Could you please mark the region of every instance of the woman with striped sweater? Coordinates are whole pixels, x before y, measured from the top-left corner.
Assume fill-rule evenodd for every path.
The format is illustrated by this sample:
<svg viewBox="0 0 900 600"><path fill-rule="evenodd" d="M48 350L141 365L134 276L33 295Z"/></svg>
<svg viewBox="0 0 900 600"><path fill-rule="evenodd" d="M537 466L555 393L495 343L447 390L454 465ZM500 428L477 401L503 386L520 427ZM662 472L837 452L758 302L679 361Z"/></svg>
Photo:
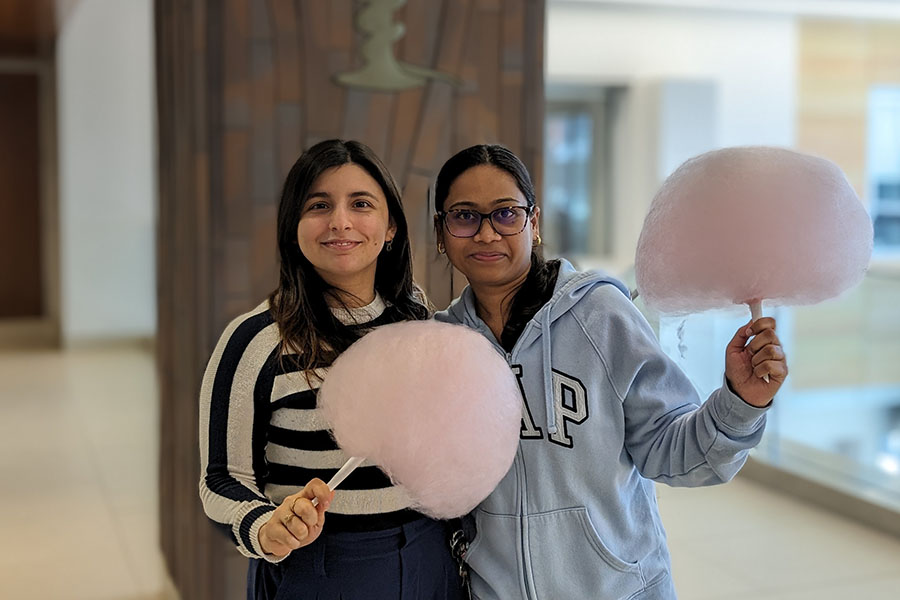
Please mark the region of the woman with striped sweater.
<svg viewBox="0 0 900 600"><path fill-rule="evenodd" d="M461 587L442 525L410 509L410 500L377 467L364 463L333 493L324 484L348 458L336 446L316 406L316 393L334 359L354 341L377 325L429 317L424 297L412 281L410 244L398 187L384 165L368 147L353 141L328 140L311 147L297 161L286 178L278 213L278 245L281 267L279 286L264 303L229 323L211 357L203 381L200 403L201 497L207 515L230 536L240 552L251 559L248 577L248 599L288 598L447 599L461 597Z"/></svg>

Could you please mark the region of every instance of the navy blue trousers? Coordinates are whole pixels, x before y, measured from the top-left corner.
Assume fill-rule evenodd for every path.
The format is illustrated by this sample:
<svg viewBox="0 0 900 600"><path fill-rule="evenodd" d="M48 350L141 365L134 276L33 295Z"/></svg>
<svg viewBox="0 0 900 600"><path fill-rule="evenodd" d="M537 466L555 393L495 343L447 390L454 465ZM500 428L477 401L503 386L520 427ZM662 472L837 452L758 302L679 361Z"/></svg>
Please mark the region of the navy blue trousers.
<svg viewBox="0 0 900 600"><path fill-rule="evenodd" d="M424 518L399 527L375 532L322 534L314 543L294 551L282 562L275 564L259 559L251 559L248 574L247 600L462 600L464 596L456 563L451 557L444 524Z"/></svg>

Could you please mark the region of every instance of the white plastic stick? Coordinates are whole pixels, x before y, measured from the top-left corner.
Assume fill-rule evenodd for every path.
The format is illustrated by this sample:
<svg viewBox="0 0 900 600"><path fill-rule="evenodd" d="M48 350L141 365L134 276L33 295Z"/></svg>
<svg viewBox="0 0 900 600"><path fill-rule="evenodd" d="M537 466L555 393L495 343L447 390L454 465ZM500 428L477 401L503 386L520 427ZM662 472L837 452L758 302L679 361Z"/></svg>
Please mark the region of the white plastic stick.
<svg viewBox="0 0 900 600"><path fill-rule="evenodd" d="M748 304L750 308L752 322L756 322L760 318L762 317L762 300L755 300ZM770 380L768 373L762 377L765 382L769 384Z"/></svg>
<svg viewBox="0 0 900 600"><path fill-rule="evenodd" d="M329 481L327 484L328 488L332 491L339 486L342 481L365 460L365 457L350 457L338 471ZM318 502L318 498L314 498L312 501L313 506L317 506Z"/></svg>

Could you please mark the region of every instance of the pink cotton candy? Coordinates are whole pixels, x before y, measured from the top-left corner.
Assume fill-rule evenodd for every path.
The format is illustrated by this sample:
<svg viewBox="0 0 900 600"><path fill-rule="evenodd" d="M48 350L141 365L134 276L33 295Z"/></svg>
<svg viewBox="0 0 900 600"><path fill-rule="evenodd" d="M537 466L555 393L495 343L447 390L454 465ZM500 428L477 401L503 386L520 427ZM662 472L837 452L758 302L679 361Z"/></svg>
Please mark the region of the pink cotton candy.
<svg viewBox="0 0 900 600"><path fill-rule="evenodd" d="M870 218L841 170L831 161L783 149L767 147L740 147L709 152L684 162L664 183L652 203L638 243L635 266L638 290L648 305L664 313L686 313L763 300L776 304L812 304L835 296L862 281L872 253L873 229Z"/></svg>
<svg viewBox="0 0 900 600"><path fill-rule="evenodd" d="M510 468L517 449L521 420L522 402L516 379L507 363L483 336L465 327L430 321L397 323L377 328L352 345L334 362L319 392L319 404L332 427L336 441L347 455L367 457L407 490L417 510L437 518L453 518L469 512L491 492Z"/></svg>

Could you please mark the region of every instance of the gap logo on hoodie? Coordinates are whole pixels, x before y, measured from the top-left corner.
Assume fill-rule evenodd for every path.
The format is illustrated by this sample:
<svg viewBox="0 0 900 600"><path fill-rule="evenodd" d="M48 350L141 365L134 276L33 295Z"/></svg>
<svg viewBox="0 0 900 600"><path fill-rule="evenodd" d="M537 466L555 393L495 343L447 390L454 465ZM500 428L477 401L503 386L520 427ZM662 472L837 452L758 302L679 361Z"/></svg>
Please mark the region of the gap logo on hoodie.
<svg viewBox="0 0 900 600"><path fill-rule="evenodd" d="M589 418L586 387L579 379L552 368L552 379L554 418L557 430L549 434L549 441L567 448L574 448L574 441L568 432L567 423L578 424L584 423ZM511 365L512 370L516 376L523 399L523 409L520 439L543 439L543 430L535 425L522 381L523 370L521 365Z"/></svg>

